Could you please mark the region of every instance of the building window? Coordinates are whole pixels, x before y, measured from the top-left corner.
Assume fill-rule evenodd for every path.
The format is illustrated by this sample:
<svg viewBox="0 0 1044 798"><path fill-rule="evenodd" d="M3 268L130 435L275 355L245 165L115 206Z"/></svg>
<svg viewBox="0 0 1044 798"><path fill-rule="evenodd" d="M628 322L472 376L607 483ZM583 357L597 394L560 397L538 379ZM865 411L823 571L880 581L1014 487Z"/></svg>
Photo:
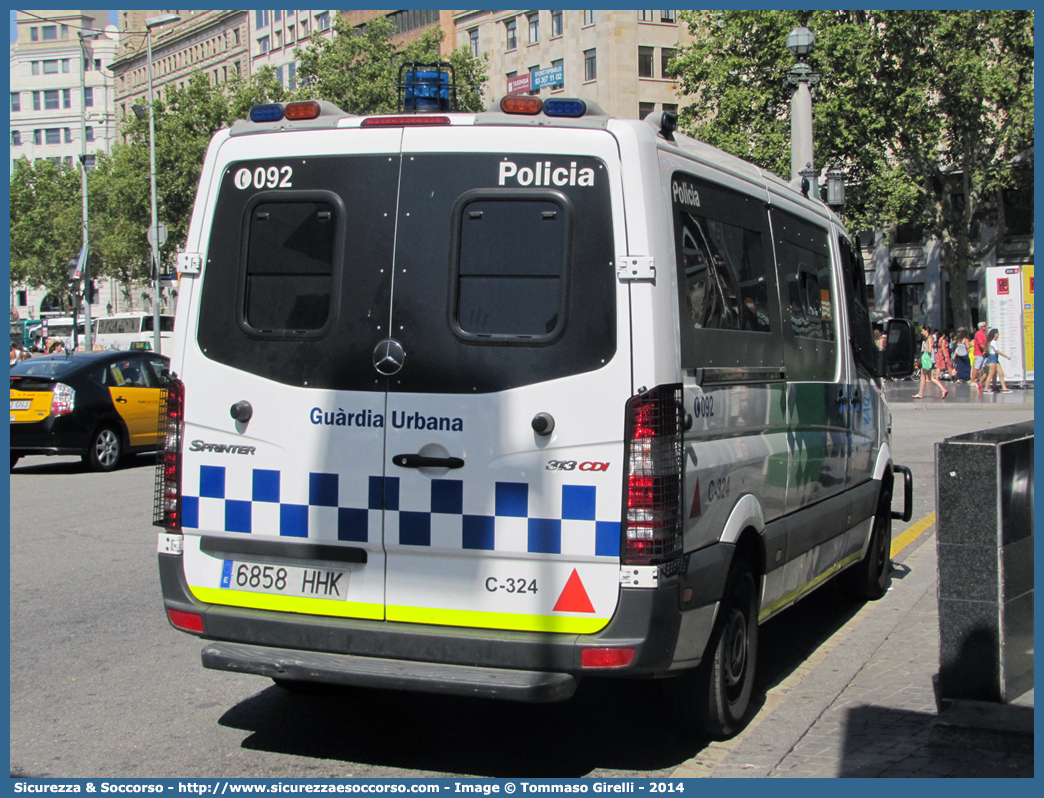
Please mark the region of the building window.
<svg viewBox="0 0 1044 798"><path fill-rule="evenodd" d="M58 110L60 106L59 90L56 89L52 90L46 90L43 92L44 96L44 110Z"/></svg>
<svg viewBox="0 0 1044 798"><path fill-rule="evenodd" d="M649 22L654 21L654 16L657 12L650 10L638 10L637 13L638 17L638 21Z"/></svg>
<svg viewBox="0 0 1044 798"><path fill-rule="evenodd" d="M270 49L269 44L269 36L264 36L259 40L260 50L262 54L268 53Z"/></svg>
<svg viewBox="0 0 1044 798"><path fill-rule="evenodd" d="M63 89L62 94L63 108L67 109L71 109L71 89Z"/></svg>
<svg viewBox="0 0 1044 798"><path fill-rule="evenodd" d="M21 136L20 131L16 130L11 130L11 146L21 146Z"/></svg>
<svg viewBox="0 0 1044 798"><path fill-rule="evenodd" d="M255 13L256 23L256 27L260 29L267 26L269 24L268 11L257 10Z"/></svg>
<svg viewBox="0 0 1044 798"><path fill-rule="evenodd" d="M34 145L38 146L42 145L42 139L43 131L40 129L34 129Z"/></svg>
<svg viewBox="0 0 1044 798"><path fill-rule="evenodd" d="M661 77L665 78L669 77L669 62L675 57L677 50L670 48L661 48Z"/></svg>
<svg viewBox="0 0 1044 798"><path fill-rule="evenodd" d="M592 49L584 52L585 77L585 81L594 81L597 77L596 49Z"/></svg>
<svg viewBox="0 0 1044 798"><path fill-rule="evenodd" d="M678 104L674 103L662 103L662 110L677 116L678 112Z"/></svg>
<svg viewBox="0 0 1044 798"><path fill-rule="evenodd" d="M654 55L654 47L638 47L638 73L639 77L648 78L654 77L653 65Z"/></svg>
<svg viewBox="0 0 1044 798"><path fill-rule="evenodd" d="M72 142L71 128L64 128L63 132L64 134L64 143L68 144Z"/></svg>
<svg viewBox="0 0 1044 798"><path fill-rule="evenodd" d="M31 73L33 76L37 76L41 74L41 62L37 61L33 61L31 64Z"/></svg>
<svg viewBox="0 0 1044 798"><path fill-rule="evenodd" d="M660 22L665 23L676 23L676 10L666 10L664 11L660 11Z"/></svg>
<svg viewBox="0 0 1044 798"><path fill-rule="evenodd" d="M49 128L45 130L45 136L44 141L46 145L57 145L61 143L61 134L62 132L60 128Z"/></svg>
<svg viewBox="0 0 1044 798"><path fill-rule="evenodd" d="M320 32L330 29L330 18L328 12L325 12L317 16L317 25Z"/></svg>
<svg viewBox="0 0 1044 798"><path fill-rule="evenodd" d="M58 33L57 26L51 25L42 27L42 37L44 41L56 41L58 37Z"/></svg>
<svg viewBox="0 0 1044 798"><path fill-rule="evenodd" d="M551 38L563 35L563 13L561 10L553 11L551 13Z"/></svg>
<svg viewBox="0 0 1044 798"><path fill-rule="evenodd" d="M59 71L58 60L45 60L43 63L43 74L47 75L50 74L58 74Z"/></svg>
<svg viewBox="0 0 1044 798"><path fill-rule="evenodd" d="M93 107L94 103L93 91L93 87L86 87L84 95L84 103L85 107Z"/></svg>
<svg viewBox="0 0 1044 798"><path fill-rule="evenodd" d="M655 110L655 103L643 102L639 102L638 118L643 119Z"/></svg>
<svg viewBox="0 0 1044 798"><path fill-rule="evenodd" d="M473 57L478 58L480 54L479 51L479 33L477 29L469 30L469 41L470 47Z"/></svg>
<svg viewBox="0 0 1044 798"><path fill-rule="evenodd" d="M528 17L528 26L529 44L535 44L539 42L539 14L533 14Z"/></svg>
<svg viewBox="0 0 1044 798"><path fill-rule="evenodd" d="M238 47L240 44L240 33L238 27L233 30L233 40L234 46Z"/></svg>
<svg viewBox="0 0 1044 798"><path fill-rule="evenodd" d="M307 19L300 19L300 38L304 39L309 37L309 23Z"/></svg>
<svg viewBox="0 0 1044 798"><path fill-rule="evenodd" d="M36 111L42 110L41 99L41 92L39 91L32 92L33 100L33 110Z"/></svg>
<svg viewBox="0 0 1044 798"><path fill-rule="evenodd" d="M288 65L288 89L293 90L297 89L296 74L296 66L295 62L290 62Z"/></svg>
<svg viewBox="0 0 1044 798"><path fill-rule="evenodd" d="M535 86L535 80L534 73L540 68L538 64L529 68L530 84L530 95L540 95L540 88Z"/></svg>
<svg viewBox="0 0 1044 798"><path fill-rule="evenodd" d="M282 17L282 10L274 10L274 21L277 22L281 21Z"/></svg>
<svg viewBox="0 0 1044 798"><path fill-rule="evenodd" d="M510 51L515 50L517 46L516 29L516 21L512 19L505 22L506 40L506 50Z"/></svg>
<svg viewBox="0 0 1044 798"><path fill-rule="evenodd" d="M31 27L30 32L30 37L32 42L36 42L39 41L39 33L37 27Z"/></svg>
<svg viewBox="0 0 1044 798"><path fill-rule="evenodd" d="M594 24L595 20L595 10L583 10L583 25L585 26Z"/></svg>
<svg viewBox="0 0 1044 798"><path fill-rule="evenodd" d="M62 73L70 73L71 69L71 59L62 59L61 64L61 69Z"/></svg>
<svg viewBox="0 0 1044 798"><path fill-rule="evenodd" d="M552 69L553 68L562 70L563 78L564 78L564 59L556 59L551 62ZM550 86L551 91L564 91L564 81L563 83L555 84Z"/></svg>
<svg viewBox="0 0 1044 798"><path fill-rule="evenodd" d="M92 126L85 126L85 140L88 142L94 142L94 131Z"/></svg>
<svg viewBox="0 0 1044 798"><path fill-rule="evenodd" d="M287 30L287 43L290 44L295 41L295 25L288 25Z"/></svg>
<svg viewBox="0 0 1044 798"><path fill-rule="evenodd" d="M276 68L275 73L276 78L281 87L283 84L283 67L281 66Z"/></svg>
<svg viewBox="0 0 1044 798"><path fill-rule="evenodd" d="M11 92L11 112L21 112L20 101L20 92Z"/></svg>

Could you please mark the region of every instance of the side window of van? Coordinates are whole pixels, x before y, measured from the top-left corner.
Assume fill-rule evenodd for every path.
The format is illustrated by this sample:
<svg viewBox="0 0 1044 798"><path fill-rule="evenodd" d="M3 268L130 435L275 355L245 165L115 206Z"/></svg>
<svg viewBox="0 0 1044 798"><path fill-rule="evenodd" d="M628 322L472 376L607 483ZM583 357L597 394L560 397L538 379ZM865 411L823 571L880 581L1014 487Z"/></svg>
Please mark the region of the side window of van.
<svg viewBox="0 0 1044 798"><path fill-rule="evenodd" d="M247 209L246 255L241 286L242 320L256 334L316 331L322 329L330 321L331 297L334 286L334 260L339 226L334 203L316 198L303 197L296 201L257 201Z"/></svg>
<svg viewBox="0 0 1044 798"><path fill-rule="evenodd" d="M767 211L764 201L678 171L671 178L676 256L678 273L681 364L686 369L710 368L756 370L766 378L779 377L782 363L778 290L772 262Z"/></svg>
<svg viewBox="0 0 1044 798"><path fill-rule="evenodd" d="M98 321L97 332L99 334L111 334L115 333L118 320L110 318L103 318Z"/></svg>
<svg viewBox="0 0 1044 798"><path fill-rule="evenodd" d="M850 338L856 365L869 377L875 373L876 368L877 348L874 342L863 262L861 257L846 237L838 236L841 269L843 274L851 333Z"/></svg>
<svg viewBox="0 0 1044 798"><path fill-rule="evenodd" d="M829 235L827 231L789 214L777 211L773 218L777 257L781 279L785 280L784 296L789 299L789 323L795 336L826 341L834 341L835 307L832 286L829 247Z"/></svg>
<svg viewBox="0 0 1044 798"><path fill-rule="evenodd" d="M570 247L571 205L562 194L550 192L523 198L507 193L500 196L486 192L471 192L459 203L455 217L458 228L457 267L454 274L455 292L451 314L455 333L466 339L499 339L505 343L551 340L563 330Z"/></svg>

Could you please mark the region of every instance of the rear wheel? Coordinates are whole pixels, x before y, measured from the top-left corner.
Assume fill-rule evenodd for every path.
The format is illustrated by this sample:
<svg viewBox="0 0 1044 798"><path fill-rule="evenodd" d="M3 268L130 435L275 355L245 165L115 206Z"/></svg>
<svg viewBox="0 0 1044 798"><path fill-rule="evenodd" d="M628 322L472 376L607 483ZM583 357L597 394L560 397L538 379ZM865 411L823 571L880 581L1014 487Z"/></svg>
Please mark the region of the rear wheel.
<svg viewBox="0 0 1044 798"><path fill-rule="evenodd" d="M885 486L882 491L874 520L868 551L860 562L849 568L840 575L842 589L848 594L861 600L879 600L887 592L890 580L891 566L890 552L891 548L891 490Z"/></svg>
<svg viewBox="0 0 1044 798"><path fill-rule="evenodd" d="M758 637L758 604L756 583L750 568L741 560L737 560L731 569L714 628L702 662L697 668L667 682L669 699L683 726L690 731L701 731L717 739L730 738L740 729L750 703L753 687Z"/></svg>
<svg viewBox="0 0 1044 798"><path fill-rule="evenodd" d="M105 472L114 470L118 465L123 454L122 442L118 431L110 425L102 425L92 434L88 448L83 457L84 462L91 470Z"/></svg>

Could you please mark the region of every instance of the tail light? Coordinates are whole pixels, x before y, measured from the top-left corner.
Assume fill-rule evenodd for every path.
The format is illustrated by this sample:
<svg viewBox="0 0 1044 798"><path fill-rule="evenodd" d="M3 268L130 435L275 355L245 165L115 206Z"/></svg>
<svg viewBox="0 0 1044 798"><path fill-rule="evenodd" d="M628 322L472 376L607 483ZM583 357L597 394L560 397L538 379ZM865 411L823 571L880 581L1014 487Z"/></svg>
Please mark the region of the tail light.
<svg viewBox="0 0 1044 798"><path fill-rule="evenodd" d="M59 416L69 414L73 412L75 405L75 390L68 385L61 383L56 383L53 389L50 416Z"/></svg>
<svg viewBox="0 0 1044 798"><path fill-rule="evenodd" d="M682 552L683 523L681 494L683 465L683 407L681 386L671 385L658 387L630 399L627 404L627 447L622 562L627 565L643 565L663 563L679 557Z"/></svg>
<svg viewBox="0 0 1044 798"><path fill-rule="evenodd" d="M182 518L181 513L181 463L184 417L184 383L175 377L171 376L161 397L159 416L160 430L164 432L164 442L157 467L154 502L154 525L164 527L170 532L177 533L181 531Z"/></svg>

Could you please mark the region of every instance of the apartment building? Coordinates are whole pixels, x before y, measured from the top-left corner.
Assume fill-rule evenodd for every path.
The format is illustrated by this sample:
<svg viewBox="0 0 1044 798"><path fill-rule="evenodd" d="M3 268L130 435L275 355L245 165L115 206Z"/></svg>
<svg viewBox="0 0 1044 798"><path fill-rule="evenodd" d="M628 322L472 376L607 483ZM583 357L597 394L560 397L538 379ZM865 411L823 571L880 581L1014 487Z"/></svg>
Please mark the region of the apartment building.
<svg viewBox="0 0 1044 798"><path fill-rule="evenodd" d="M107 10L43 10L39 11L16 11L17 40L10 45L10 161L12 175L18 158L25 157L32 161L47 159L72 166L81 154L81 115L86 114L86 151L88 155L109 149L115 137L113 78L108 68L118 44L116 27L109 26ZM82 30L103 31L108 28L102 36L81 42L78 33ZM81 95L81 69L85 88Z"/></svg>
<svg viewBox="0 0 1044 798"><path fill-rule="evenodd" d="M677 84L666 75L666 65L679 47L692 41L685 24L679 21L678 11L616 10L572 10L546 11L524 10L494 11L467 10L454 12L457 46L468 46L476 56L486 53L490 55L490 82L486 94L493 102L508 94L525 93L547 96L581 97L594 101L610 115L639 119L656 110L674 112L692 100L677 96Z"/></svg>
<svg viewBox="0 0 1044 798"><path fill-rule="evenodd" d="M181 10L169 11L121 10L119 14L119 28L121 35L121 48L112 66L115 82L115 97L117 122L131 112L134 105L146 106L148 102L148 73L146 31L146 19L168 15L178 15L178 20L152 28L152 75L154 95L160 97L173 86L184 88L193 72L200 70L214 83L223 83L235 77L248 75L250 68L249 23L247 10Z"/></svg>
<svg viewBox="0 0 1044 798"><path fill-rule="evenodd" d="M297 88L295 48L306 48L318 37L331 37L333 33L333 23L337 10L254 10L249 13L251 75L263 66L271 66L283 87L291 91Z"/></svg>

